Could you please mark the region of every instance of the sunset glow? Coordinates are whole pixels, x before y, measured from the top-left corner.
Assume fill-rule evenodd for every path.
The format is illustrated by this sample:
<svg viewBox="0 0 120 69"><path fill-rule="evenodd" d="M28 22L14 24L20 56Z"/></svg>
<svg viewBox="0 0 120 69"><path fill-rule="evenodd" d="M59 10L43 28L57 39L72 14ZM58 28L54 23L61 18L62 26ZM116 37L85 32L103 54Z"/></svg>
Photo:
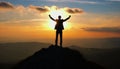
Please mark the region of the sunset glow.
<svg viewBox="0 0 120 69"><path fill-rule="evenodd" d="M120 0L0 0L0 69L38 69L42 68L45 69L56 69L54 68L63 69L76 69L74 68L83 69L120 69L120 54L119 56L120 50Z"/></svg>
<svg viewBox="0 0 120 69"><path fill-rule="evenodd" d="M58 19L59 14L61 17L62 15L62 19L64 19L68 17L69 15L67 12L62 9L56 10L58 9L51 8L51 11L47 14L50 14L54 19ZM49 18L48 23L44 24L44 27L48 30L53 30L56 24L56 22L50 19ZM71 23L69 23L68 21L63 23L65 29L67 30L71 28Z"/></svg>
<svg viewBox="0 0 120 69"><path fill-rule="evenodd" d="M56 24L56 22L55 22L49 18L49 13L54 19L58 19L58 16L61 15L62 19L65 19L71 15L71 18L65 22L63 23L64 27L64 32L63 37L64 39L69 38L111 38L116 37L114 38L120 37L120 12L119 8L120 4L119 0L118 2L109 0L105 1L101 0L94 1L84 1L84 2L80 0L73 1L65 0L60 1L56 0L38 0L33 2L33 0L29 0L25 1L21 0L16 0L15 2L12 0L5 0L0 1L0 41L5 42L3 41L8 41L15 40L13 41L20 40L35 40L46 39L50 38L54 39L56 30L54 28Z"/></svg>

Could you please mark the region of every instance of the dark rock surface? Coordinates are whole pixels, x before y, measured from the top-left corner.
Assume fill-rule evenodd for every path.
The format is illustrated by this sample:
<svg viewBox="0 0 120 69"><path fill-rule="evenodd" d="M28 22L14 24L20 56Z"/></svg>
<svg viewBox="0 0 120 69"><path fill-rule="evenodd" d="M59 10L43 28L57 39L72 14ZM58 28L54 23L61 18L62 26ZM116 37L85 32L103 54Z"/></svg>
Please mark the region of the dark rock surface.
<svg viewBox="0 0 120 69"><path fill-rule="evenodd" d="M57 46L52 45L48 48L44 48L34 54L26 59L22 61L13 68L16 69L102 69L104 68L99 65L93 62L88 61L83 57L81 53L75 50L70 49L68 48L64 48Z"/></svg>

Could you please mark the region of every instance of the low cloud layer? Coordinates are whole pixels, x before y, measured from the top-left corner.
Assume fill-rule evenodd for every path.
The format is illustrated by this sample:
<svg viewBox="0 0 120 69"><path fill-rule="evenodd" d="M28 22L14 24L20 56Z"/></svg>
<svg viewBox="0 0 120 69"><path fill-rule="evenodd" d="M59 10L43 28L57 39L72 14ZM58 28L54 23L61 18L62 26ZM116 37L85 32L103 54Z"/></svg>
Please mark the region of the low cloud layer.
<svg viewBox="0 0 120 69"><path fill-rule="evenodd" d="M103 27L99 28L93 27L89 27L87 28L82 28L83 30L93 32L105 32L116 33L120 33L120 27Z"/></svg>
<svg viewBox="0 0 120 69"><path fill-rule="evenodd" d="M49 12L50 10L46 7L34 6L30 6L28 7L34 10L38 11L42 13Z"/></svg>
<svg viewBox="0 0 120 69"><path fill-rule="evenodd" d="M84 13L82 12L84 11L79 8L65 8L65 11L71 14L77 14L75 13L79 14Z"/></svg>
<svg viewBox="0 0 120 69"><path fill-rule="evenodd" d="M79 14L83 13L83 10L79 8L74 8L66 7L60 8L56 6L50 6L52 7L48 6L43 6L45 7L39 6L29 5L28 7L24 7L23 5L16 6L8 2L0 2L0 10L5 10L5 12L7 8L7 10L14 9L13 11L16 10L18 10L18 13L20 11L24 11L25 13L26 10L30 10L30 9L37 12L42 13L50 12L51 10L52 9L57 10L61 10L61 9L70 14Z"/></svg>
<svg viewBox="0 0 120 69"><path fill-rule="evenodd" d="M66 7L60 8L56 6L50 6L52 7L47 6L43 7L37 6L30 6L30 8L36 10L40 12L44 12L43 13L51 11L51 9L60 10L61 10L61 9L70 14L80 14L84 12L82 9L78 8L72 8Z"/></svg>
<svg viewBox="0 0 120 69"><path fill-rule="evenodd" d="M73 0L75 1L71 0L46 0L44 1L56 2L73 2L71 3L76 2L74 3L78 2L77 3L90 4L97 4L97 2L93 0Z"/></svg>
<svg viewBox="0 0 120 69"><path fill-rule="evenodd" d="M111 1L120 2L120 0L108 0L106 1Z"/></svg>
<svg viewBox="0 0 120 69"><path fill-rule="evenodd" d="M13 9L14 7L11 3L7 2L0 2L0 8L5 9Z"/></svg>

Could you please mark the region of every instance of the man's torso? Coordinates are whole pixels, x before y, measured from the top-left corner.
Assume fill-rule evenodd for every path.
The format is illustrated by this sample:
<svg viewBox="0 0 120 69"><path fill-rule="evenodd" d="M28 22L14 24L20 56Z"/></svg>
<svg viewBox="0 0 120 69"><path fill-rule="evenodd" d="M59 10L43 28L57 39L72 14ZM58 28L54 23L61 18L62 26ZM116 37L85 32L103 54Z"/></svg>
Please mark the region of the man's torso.
<svg viewBox="0 0 120 69"><path fill-rule="evenodd" d="M63 30L64 29L63 24L64 20L62 19L60 20L56 19L56 23L55 28L57 30Z"/></svg>

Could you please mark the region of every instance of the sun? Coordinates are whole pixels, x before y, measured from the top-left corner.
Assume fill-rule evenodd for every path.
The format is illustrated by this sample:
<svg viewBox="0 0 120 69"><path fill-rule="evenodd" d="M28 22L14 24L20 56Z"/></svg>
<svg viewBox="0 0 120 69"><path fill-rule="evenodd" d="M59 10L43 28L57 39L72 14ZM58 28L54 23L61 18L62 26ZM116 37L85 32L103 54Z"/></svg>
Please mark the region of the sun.
<svg viewBox="0 0 120 69"><path fill-rule="evenodd" d="M57 10L55 9L50 9L52 10L48 13L55 19L57 19L59 15L63 17L61 18L64 19L68 17L70 15L62 9ZM48 27L46 27L50 30L53 30L55 26L56 22L55 22L50 19L48 21ZM65 29L70 29L71 27L71 25L68 21L63 23Z"/></svg>

